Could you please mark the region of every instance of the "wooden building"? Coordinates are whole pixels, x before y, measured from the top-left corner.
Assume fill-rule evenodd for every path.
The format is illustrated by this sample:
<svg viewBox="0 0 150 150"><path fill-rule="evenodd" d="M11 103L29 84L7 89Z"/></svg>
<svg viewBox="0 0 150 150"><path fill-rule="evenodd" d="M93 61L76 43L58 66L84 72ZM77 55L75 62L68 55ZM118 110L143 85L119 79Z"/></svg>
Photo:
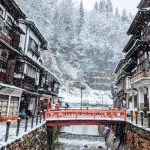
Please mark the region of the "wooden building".
<svg viewBox="0 0 150 150"><path fill-rule="evenodd" d="M145 109L149 110L150 108L150 45L149 47L150 41L150 8L149 10L150 5L150 1L148 0L142 0L138 6L139 10L134 19L127 33L128 35L132 35L131 39L129 41L125 47L123 51L125 55L122 71L126 79L128 77L128 81L129 87L126 93L125 99L127 104L126 107L132 110L141 110ZM122 84L125 86L126 83ZM123 83L123 78L122 81Z"/></svg>
<svg viewBox="0 0 150 150"><path fill-rule="evenodd" d="M10 117L16 118L19 111L20 100L22 92L22 89L15 86L13 86L13 82L14 70L16 63L16 57L22 55L18 50L20 39L21 34L24 34L22 30L19 28L18 24L18 20L20 19L24 19L27 17L26 16L20 9L13 0L1 0L0 3L0 117L0 121L3 120L7 119L8 115Z"/></svg>
<svg viewBox="0 0 150 150"><path fill-rule="evenodd" d="M0 122L9 118L11 119L15 119L18 117L19 111L30 111L33 115L42 109L38 110L39 101L44 100L47 106L46 109L50 108L50 103L55 99L57 99L59 90L59 86L60 84L58 78L53 75L47 68L43 67L41 57L41 53L45 50L47 50L48 43L39 30L33 22L26 19L26 16L17 5L13 0L1 0L0 3Z"/></svg>
<svg viewBox="0 0 150 150"><path fill-rule="evenodd" d="M58 99L58 96L60 85L59 79L55 76L54 76L52 72L50 72L47 68L43 67L41 70L40 77L40 82L39 87L40 87L38 91L40 93L40 97L39 106L38 104L39 108L44 102L46 106L46 108L51 108L51 104L53 103L57 103Z"/></svg>

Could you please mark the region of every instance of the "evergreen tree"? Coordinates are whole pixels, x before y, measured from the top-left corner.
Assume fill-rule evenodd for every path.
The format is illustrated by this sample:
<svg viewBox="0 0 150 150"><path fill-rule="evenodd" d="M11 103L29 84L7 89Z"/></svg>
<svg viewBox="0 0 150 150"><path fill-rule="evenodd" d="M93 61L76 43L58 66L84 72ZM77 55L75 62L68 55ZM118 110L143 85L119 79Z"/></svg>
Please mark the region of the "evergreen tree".
<svg viewBox="0 0 150 150"><path fill-rule="evenodd" d="M123 22L124 21L128 21L129 20L127 14L126 9L123 9L121 18Z"/></svg>
<svg viewBox="0 0 150 150"><path fill-rule="evenodd" d="M74 36L74 32L73 19L72 21L73 17L73 4L72 0L64 0L60 2L59 9L59 26L61 30L61 32L59 38L60 41L62 46L61 49L63 52L67 52L71 50L72 50L72 41Z"/></svg>
<svg viewBox="0 0 150 150"><path fill-rule="evenodd" d="M133 16L131 12L129 12L129 20L132 20L133 18Z"/></svg>
<svg viewBox="0 0 150 150"><path fill-rule="evenodd" d="M120 16L118 8L116 6L115 15L115 16L119 18Z"/></svg>
<svg viewBox="0 0 150 150"><path fill-rule="evenodd" d="M97 12L98 8L98 3L96 2L94 7L94 11L95 9Z"/></svg>
<svg viewBox="0 0 150 150"><path fill-rule="evenodd" d="M58 45L59 41L59 36L60 32L59 29L60 29L59 25L59 21L58 18L59 20L59 15L57 10L55 10L55 12L54 17L52 21L53 27L53 35L51 41L52 39L51 48L51 49L54 53L58 51L59 49Z"/></svg>
<svg viewBox="0 0 150 150"><path fill-rule="evenodd" d="M106 11L108 14L112 14L113 12L113 8L112 1L111 0L107 0L106 5Z"/></svg>
<svg viewBox="0 0 150 150"><path fill-rule="evenodd" d="M79 10L79 14L77 26L77 33L79 34L81 31L84 24L84 13L83 2L81 1Z"/></svg>
<svg viewBox="0 0 150 150"><path fill-rule="evenodd" d="M105 12L106 7L106 3L105 0L101 0L99 4L99 9L100 13Z"/></svg>

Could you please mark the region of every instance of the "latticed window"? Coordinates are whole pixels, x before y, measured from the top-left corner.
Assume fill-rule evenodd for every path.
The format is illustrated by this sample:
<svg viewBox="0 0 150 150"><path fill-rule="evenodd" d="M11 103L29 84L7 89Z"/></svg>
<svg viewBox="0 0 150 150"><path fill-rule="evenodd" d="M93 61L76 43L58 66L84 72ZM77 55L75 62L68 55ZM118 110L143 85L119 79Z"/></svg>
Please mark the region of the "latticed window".
<svg viewBox="0 0 150 150"><path fill-rule="evenodd" d="M30 77L35 79L36 77L36 69L33 67L29 65L28 64L27 71L27 75Z"/></svg>
<svg viewBox="0 0 150 150"><path fill-rule="evenodd" d="M8 104L9 100L9 96L7 95L1 95L0 93L0 108L1 116L6 116L7 114L8 106L9 102Z"/></svg>
<svg viewBox="0 0 150 150"><path fill-rule="evenodd" d="M38 50L38 45L30 36L29 41L29 49L27 50L30 50L34 52L37 52Z"/></svg>

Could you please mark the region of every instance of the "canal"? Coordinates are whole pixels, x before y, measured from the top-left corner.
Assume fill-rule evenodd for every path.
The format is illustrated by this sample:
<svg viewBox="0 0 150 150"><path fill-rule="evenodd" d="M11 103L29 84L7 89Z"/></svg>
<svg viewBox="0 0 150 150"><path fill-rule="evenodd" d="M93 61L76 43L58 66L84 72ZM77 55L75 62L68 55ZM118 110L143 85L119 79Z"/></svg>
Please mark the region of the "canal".
<svg viewBox="0 0 150 150"><path fill-rule="evenodd" d="M66 127L63 127L61 130L60 134L58 138L58 143L55 144L57 145L55 149L56 150L105 150L105 141L103 137L101 137L98 131L98 126L70 126Z"/></svg>

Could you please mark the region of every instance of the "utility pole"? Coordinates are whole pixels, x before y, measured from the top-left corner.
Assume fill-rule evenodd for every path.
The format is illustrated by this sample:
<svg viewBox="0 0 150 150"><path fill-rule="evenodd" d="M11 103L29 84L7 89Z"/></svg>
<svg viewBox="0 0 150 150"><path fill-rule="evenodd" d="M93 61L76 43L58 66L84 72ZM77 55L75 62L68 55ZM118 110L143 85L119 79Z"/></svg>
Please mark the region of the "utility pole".
<svg viewBox="0 0 150 150"><path fill-rule="evenodd" d="M103 99L103 93L102 96L102 108L104 106Z"/></svg>
<svg viewBox="0 0 150 150"><path fill-rule="evenodd" d="M81 108L79 109L82 109L82 92L83 88L82 90L83 87L81 87Z"/></svg>
<svg viewBox="0 0 150 150"><path fill-rule="evenodd" d="M81 100L80 109L82 109L83 102L83 98L82 93L83 95L83 90L87 89L86 88L85 86L81 86Z"/></svg>

